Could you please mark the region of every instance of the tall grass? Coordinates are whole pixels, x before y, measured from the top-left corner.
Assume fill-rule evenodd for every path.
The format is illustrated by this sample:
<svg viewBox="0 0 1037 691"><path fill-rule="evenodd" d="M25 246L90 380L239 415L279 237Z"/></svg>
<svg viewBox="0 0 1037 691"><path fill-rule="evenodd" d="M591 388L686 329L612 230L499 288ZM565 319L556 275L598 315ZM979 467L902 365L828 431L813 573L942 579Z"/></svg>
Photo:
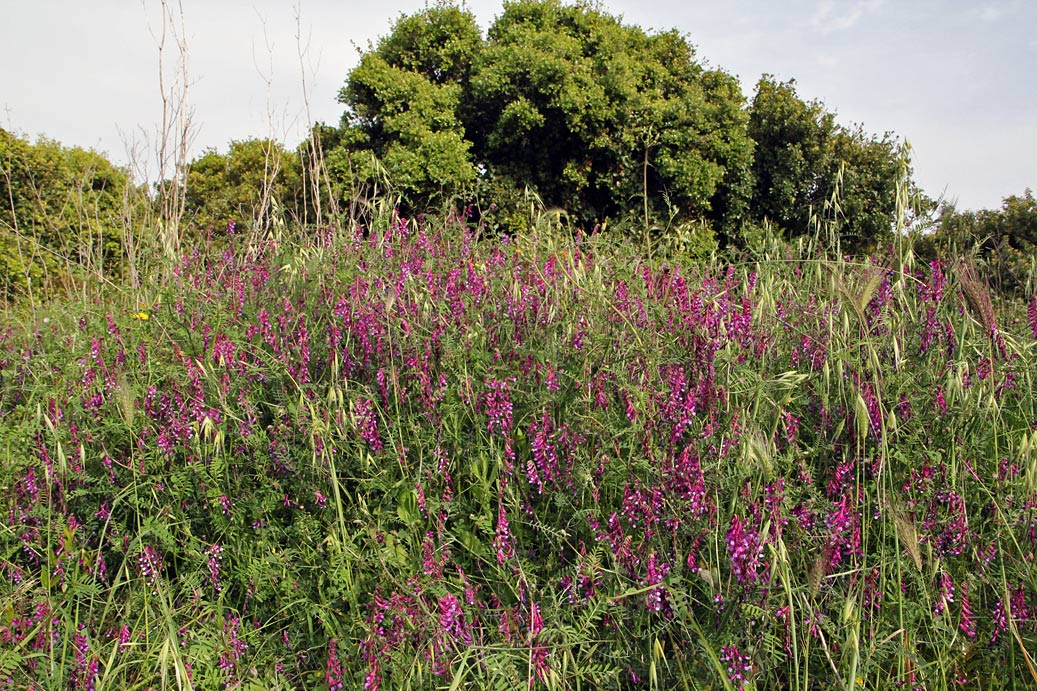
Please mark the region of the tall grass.
<svg viewBox="0 0 1037 691"><path fill-rule="evenodd" d="M166 268L170 281L117 292L105 302L58 302L0 331L0 478L8 521L0 533L0 678L10 688L219 688L870 689L1033 688L1035 675L1037 425L1034 327L1000 314L968 268L949 262L916 267L909 251L858 263L775 242L735 261L648 257L612 236L571 237L546 220L516 238L484 238L466 217L402 219L386 211L362 226L229 240L188 249Z"/></svg>

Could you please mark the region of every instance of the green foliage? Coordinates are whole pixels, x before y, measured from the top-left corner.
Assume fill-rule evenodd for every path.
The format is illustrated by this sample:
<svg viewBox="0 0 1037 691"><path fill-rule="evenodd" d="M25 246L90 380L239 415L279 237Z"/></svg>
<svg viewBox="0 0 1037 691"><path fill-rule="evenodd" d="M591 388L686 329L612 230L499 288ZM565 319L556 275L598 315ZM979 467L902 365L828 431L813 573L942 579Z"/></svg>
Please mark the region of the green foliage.
<svg viewBox="0 0 1037 691"><path fill-rule="evenodd" d="M779 83L766 75L758 84L749 114L749 134L757 144L753 166L755 181L751 207L754 218L776 223L792 237L813 234L819 221L834 227L843 250L855 254L868 253L891 236L896 219L896 193L903 169L901 148L889 133L880 138L869 136L859 128L851 129L838 125L834 117L819 101L805 102L798 97L793 81Z"/></svg>
<svg viewBox="0 0 1037 691"><path fill-rule="evenodd" d="M971 211L957 211L953 205L945 205L939 210L933 242L935 252L974 255L978 260L980 269L986 281L1002 293L1019 292L1027 288L1034 275L1033 261L1037 253L1037 200L1029 188L1021 195L1013 195L1004 198L1000 209Z"/></svg>
<svg viewBox="0 0 1037 691"><path fill-rule="evenodd" d="M351 107L343 119L342 144L346 152L334 156L340 170L344 156L357 179L370 186L385 190L385 177L411 206L437 205L454 197L475 180L476 170L458 113L466 96L463 85L481 38L472 13L453 7L439 4L415 15L401 17L390 36L381 39L374 49L364 54L338 98Z"/></svg>
<svg viewBox="0 0 1037 691"><path fill-rule="evenodd" d="M72 285L86 270L100 275L117 276L122 270L122 241L124 228L125 196L128 190L128 172L114 166L100 154L78 148L67 148L54 141L41 138L36 144L0 128L0 294L0 302L27 296L41 298Z"/></svg>
<svg viewBox="0 0 1037 691"><path fill-rule="evenodd" d="M0 532L0 671L12 688L157 688L190 674L192 688L581 688L846 689L950 688L957 679L1005 690L1030 687L1037 587L1033 571L1037 471L1035 322L986 330L963 304L964 278L902 259L854 264L768 244L764 226L752 264L725 264L709 251L704 229L680 226L650 256L606 233L574 239L559 214L543 211L527 234L478 241L462 219L393 220L349 232L303 229L273 241L205 243L177 261L172 283L152 286L150 302L61 303L22 325L0 327L0 485L7 524Z"/></svg>
<svg viewBox="0 0 1037 691"><path fill-rule="evenodd" d="M693 48L676 32L649 34L588 6L531 1L509 3L490 29L485 49L479 54L470 85L475 114L469 122L469 132L486 164L522 183L533 185L547 205L563 207L583 225L624 218L629 212L652 224L670 218L675 208L678 221L706 218L734 223L744 206L752 146L747 136L743 100L735 79L726 73L704 69L696 62Z"/></svg>
<svg viewBox="0 0 1037 691"><path fill-rule="evenodd" d="M821 102L804 102L796 94L793 82L779 83L767 76L758 82L750 111L749 133L757 144L753 165L755 183L751 205L754 215L780 225L795 235L807 234L809 227L809 208L821 208L825 198L816 178L826 158L827 148L836 128L834 115L825 111Z"/></svg>
<svg viewBox="0 0 1037 691"><path fill-rule="evenodd" d="M751 189L752 143L747 135L744 99L733 76L700 66L689 43L676 32L648 34L592 7L537 0L508 3L483 42L470 12L441 4L398 21L390 34L364 55L339 97L348 107L343 142L361 179L378 180L383 172L411 207L433 206L488 180L491 187L532 188L546 206L564 208L579 226L634 218L650 225L664 221L710 220L724 231L736 228L743 218Z"/></svg>
<svg viewBox="0 0 1037 691"><path fill-rule="evenodd" d="M267 139L248 139L232 142L226 155L211 149L192 162L187 175L186 219L200 230L214 229L223 230L232 221L242 229L261 229L301 217L302 193L302 173L298 154L288 151L278 143Z"/></svg>
<svg viewBox="0 0 1037 691"><path fill-rule="evenodd" d="M549 208L562 208L576 227L673 228L706 221L722 246L752 244L753 230L766 220L793 237L823 233L850 254L866 254L890 239L896 221L898 184L911 185L903 147L889 132L879 138L839 124L820 102L801 101L792 81L780 83L768 76L760 81L749 108L735 78L722 70L703 67L686 38L675 31L651 33L585 3L565 4L559 0L519 0L507 3L483 40L471 12L446 2L400 18L390 32L364 54L339 95L347 109L336 145L329 153L329 172L342 188L390 191L399 195L405 212L420 211L460 199L475 202L482 210L493 200L498 213L481 219L508 231L520 230L525 189Z"/></svg>

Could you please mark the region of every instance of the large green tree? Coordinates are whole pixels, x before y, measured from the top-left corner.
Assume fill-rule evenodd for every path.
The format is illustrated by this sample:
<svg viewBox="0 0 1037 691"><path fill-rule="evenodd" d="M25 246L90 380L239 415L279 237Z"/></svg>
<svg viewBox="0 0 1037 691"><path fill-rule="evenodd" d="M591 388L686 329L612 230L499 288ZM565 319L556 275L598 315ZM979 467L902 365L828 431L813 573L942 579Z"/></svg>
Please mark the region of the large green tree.
<svg viewBox="0 0 1037 691"><path fill-rule="evenodd" d="M734 228L744 215L751 190L752 143L747 134L744 100L735 78L721 71L704 69L696 60L693 48L676 32L651 34L587 5L565 5L557 0L522 0L507 3L483 42L472 13L451 5L438 5L399 20L388 35L364 55L339 96L347 106L343 142L360 177L375 182L384 174L412 205L435 203L479 183L498 182L508 189L533 188L546 205L563 208L583 225L632 215L649 222L701 219Z"/></svg>
<svg viewBox="0 0 1037 691"><path fill-rule="evenodd" d="M121 245L126 219L124 215L128 174L94 151L65 147L55 141L40 137L35 144L0 127L0 300L12 300L21 296L44 297L56 289L70 286L84 270L95 275L115 275L123 269Z"/></svg>
<svg viewBox="0 0 1037 691"><path fill-rule="evenodd" d="M302 198L302 178L298 154L287 150L277 142L266 139L232 141L226 154L213 150L207 151L191 163L187 177L186 202L187 219L202 231L211 228L222 230L232 221L243 228L264 228L272 224L300 217Z"/></svg>
<svg viewBox="0 0 1037 691"><path fill-rule="evenodd" d="M412 205L435 205L458 194L476 179L476 167L460 116L472 62L481 45L481 33L471 13L454 6L439 4L414 15L400 17L390 34L363 55L338 97L350 108L344 116L341 145L348 154L331 153L338 169L350 168L350 174L373 189L390 183Z"/></svg>
<svg viewBox="0 0 1037 691"><path fill-rule="evenodd" d="M895 223L897 186L904 169L900 144L888 133L880 137L869 136L860 128L851 129L838 124L834 116L818 101L805 102L797 94L794 81L778 82L768 75L759 80L749 114L749 134L756 143L753 170L755 180L751 208L756 219L774 222L792 236L808 234L815 231L814 221L820 219L834 226L845 250L856 253L869 251L891 235Z"/></svg>
<svg viewBox="0 0 1037 691"><path fill-rule="evenodd" d="M751 204L753 212L760 219L765 218L795 234L807 233L810 208L819 208L825 199L826 190L820 183L819 174L828 156L829 144L836 130L835 118L818 101L806 102L798 98L793 81L779 83L766 76L758 82L750 112L749 133L756 143L753 167L755 184Z"/></svg>
<svg viewBox="0 0 1037 691"><path fill-rule="evenodd" d="M636 208L651 223L671 217L706 218L720 222L736 222L748 197L752 144L746 133L744 101L735 78L723 72L704 69L696 60L693 48L676 32L650 34L586 5L564 5L558 1L524 0L508 4L489 32L487 45L477 58L471 81L472 102L476 107L467 128L484 162L517 181L535 186L547 203L565 208L585 222L619 217Z"/></svg>

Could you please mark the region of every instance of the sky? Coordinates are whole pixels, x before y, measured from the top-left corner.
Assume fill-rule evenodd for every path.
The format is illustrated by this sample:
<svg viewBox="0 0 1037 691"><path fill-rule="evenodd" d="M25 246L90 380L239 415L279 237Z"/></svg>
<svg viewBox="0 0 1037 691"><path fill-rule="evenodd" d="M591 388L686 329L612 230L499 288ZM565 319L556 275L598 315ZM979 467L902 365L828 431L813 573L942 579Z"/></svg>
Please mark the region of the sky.
<svg viewBox="0 0 1037 691"><path fill-rule="evenodd" d="M874 136L889 132L912 145L915 180L928 195L955 203L958 209L1000 208L1003 198L1037 186L1037 1L1028 0L601 0L599 8L647 30L679 30L696 48L699 61L737 75L749 100L762 73L784 80L795 79L801 98L822 101L844 126L859 125ZM391 30L394 20L427 7L423 0L167 0L182 16L182 36L186 44L192 157L208 149L226 150L232 140L272 136L294 148L314 120L336 125L344 111L336 96L364 49ZM1 0L4 18L0 33L0 126L35 140L40 134L69 146L93 148L120 164L135 163L139 171L157 170L155 148L163 112L160 76L161 0ZM484 32L503 9L500 0L467 0ZM167 33L164 78L167 88L174 76L175 40Z"/></svg>

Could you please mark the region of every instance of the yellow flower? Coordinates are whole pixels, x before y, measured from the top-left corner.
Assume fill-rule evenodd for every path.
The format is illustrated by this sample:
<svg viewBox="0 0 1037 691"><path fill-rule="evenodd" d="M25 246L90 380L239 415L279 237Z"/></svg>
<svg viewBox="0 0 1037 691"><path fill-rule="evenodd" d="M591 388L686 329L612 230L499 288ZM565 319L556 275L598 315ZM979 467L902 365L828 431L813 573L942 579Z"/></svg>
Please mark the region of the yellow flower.
<svg viewBox="0 0 1037 691"><path fill-rule="evenodd" d="M145 321L150 318L149 312L141 311L132 315L133 320L134 319Z"/></svg>

